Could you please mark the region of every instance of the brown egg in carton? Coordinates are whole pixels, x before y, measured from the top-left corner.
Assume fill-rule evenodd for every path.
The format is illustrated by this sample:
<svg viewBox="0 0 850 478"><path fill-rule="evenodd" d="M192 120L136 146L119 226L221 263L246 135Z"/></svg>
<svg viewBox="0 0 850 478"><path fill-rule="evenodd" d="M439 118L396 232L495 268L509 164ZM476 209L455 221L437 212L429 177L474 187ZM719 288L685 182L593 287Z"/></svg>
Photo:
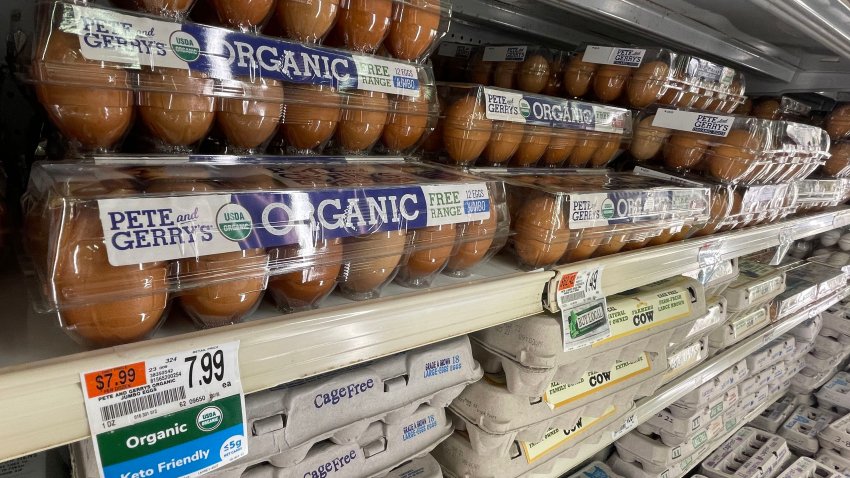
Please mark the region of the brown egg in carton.
<svg viewBox="0 0 850 478"><path fill-rule="evenodd" d="M556 97L561 94L561 74L568 53L532 45L482 45L475 48L468 56L464 81L501 88L517 90L533 94L542 94ZM450 79L440 77L440 81L451 81Z"/></svg>
<svg viewBox="0 0 850 478"><path fill-rule="evenodd" d="M439 110L431 68L408 62L364 55L219 28L87 6L75 6L59 1L44 9L43 26L27 76L52 122L68 141L71 152L80 154L125 151L185 154L197 151L199 144L211 134L221 138L227 154L262 154L271 143L277 151L301 154L321 154L332 139L335 149L345 154L362 155L379 150L393 155L413 153L435 127ZM144 25L155 25L153 32L177 30L169 38L143 37Z"/></svg>
<svg viewBox="0 0 850 478"><path fill-rule="evenodd" d="M477 46L470 44L444 41L439 44L439 47L430 59L434 72L436 78L443 82L465 82L469 60Z"/></svg>
<svg viewBox="0 0 850 478"><path fill-rule="evenodd" d="M657 48L622 47L587 45L574 52L567 61L563 74L564 93L567 97L595 99L602 102L627 105L633 108L642 109L657 103L683 108L730 113L746 100L744 74L729 68L695 57Z"/></svg>
<svg viewBox="0 0 850 478"><path fill-rule="evenodd" d="M832 111L828 113L825 119L824 127L833 141L838 141L850 138L850 104L845 103L836 106Z"/></svg>
<svg viewBox="0 0 850 478"><path fill-rule="evenodd" d="M709 219L710 196L708 188L681 185L653 178L641 177L631 173L612 173L596 170L582 170L509 169L504 171L492 170L491 175L505 181L508 192L508 206L511 216L511 249L521 267L533 269L584 260L672 240L678 235L705 224Z"/></svg>
<svg viewBox="0 0 850 478"><path fill-rule="evenodd" d="M845 178L850 177L850 142L839 140L831 143L828 157L826 159L824 164L818 169L817 174L824 177L839 178Z"/></svg>
<svg viewBox="0 0 850 478"><path fill-rule="evenodd" d="M802 102L787 96L782 96L778 97L769 97L759 98L752 102L752 110L741 114L748 114L758 118L772 120L782 120L805 123L809 122L812 111L812 107ZM737 110L734 114L739 114Z"/></svg>
<svg viewBox="0 0 850 478"><path fill-rule="evenodd" d="M781 183L805 178L821 165L828 155L829 139L824 130L814 126L778 120L765 120L743 116L720 116L689 110L676 110L660 107L654 107L641 112L636 119L633 138L629 152L638 164L661 164L665 169L676 172L694 172L722 182L748 184Z"/></svg>
<svg viewBox="0 0 850 478"><path fill-rule="evenodd" d="M625 109L479 85L462 83L438 83L438 93L443 110L435 133L424 149L432 154L440 150L441 162L461 166L562 167L604 167L626 149L631 135L631 112Z"/></svg>
<svg viewBox="0 0 850 478"><path fill-rule="evenodd" d="M26 201L24 237L51 310L56 310L62 327L81 341L100 346L141 340L156 331L173 297L200 328L242 322L256 309L267 288L283 313L314 308L335 289L352 301L378 297L385 286L394 279L404 287L427 288L440 273L463 278L497 252L506 242L508 217L502 183L434 166L400 160L347 161L343 158L292 159L223 157L162 158L152 161L130 157L100 158L93 162L43 162L34 167Z"/></svg>

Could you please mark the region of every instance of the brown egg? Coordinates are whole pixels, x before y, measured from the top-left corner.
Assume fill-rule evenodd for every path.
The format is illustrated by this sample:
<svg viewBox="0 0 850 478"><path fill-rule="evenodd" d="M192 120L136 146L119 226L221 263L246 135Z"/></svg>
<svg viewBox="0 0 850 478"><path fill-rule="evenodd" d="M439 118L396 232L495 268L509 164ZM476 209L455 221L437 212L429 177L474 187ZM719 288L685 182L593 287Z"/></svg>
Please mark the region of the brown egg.
<svg viewBox="0 0 850 478"><path fill-rule="evenodd" d="M407 231L407 240L410 251L401 261L396 281L407 287L429 287L435 276L446 266L455 245L456 229L454 224L438 226L433 226Z"/></svg>
<svg viewBox="0 0 850 478"><path fill-rule="evenodd" d="M578 140L578 135L572 131L566 130L561 130L555 132L551 138L549 145L543 157L543 165L547 167L557 168L562 166L574 149Z"/></svg>
<svg viewBox="0 0 850 478"><path fill-rule="evenodd" d="M621 135L617 134L603 134L600 138L600 146L594 151L589 163L589 166L595 168L603 168L610 162L613 160L620 150L621 140Z"/></svg>
<svg viewBox="0 0 850 478"><path fill-rule="evenodd" d="M225 26L238 29L245 31L256 30L263 25L266 20L271 14L275 4L275 0L210 0L218 15L220 22Z"/></svg>
<svg viewBox="0 0 850 478"><path fill-rule="evenodd" d="M493 86L509 89L514 89L514 84L515 76L519 68L519 63L512 61L500 61L502 62L497 62L493 72Z"/></svg>
<svg viewBox="0 0 850 478"><path fill-rule="evenodd" d="M213 89L215 82L199 73L175 69L165 68L157 72L139 72L139 80L142 90L138 94L137 99L141 120L150 131L153 137L161 143L158 147L166 151L185 151L205 138L215 119Z"/></svg>
<svg viewBox="0 0 850 478"><path fill-rule="evenodd" d="M752 115L758 118L774 120L780 118L781 114L781 109L780 100L773 98L769 98L758 102L753 108Z"/></svg>
<svg viewBox="0 0 850 478"><path fill-rule="evenodd" d="M567 250L558 263L569 263L582 261L591 258L598 248L600 244L600 240L597 238L590 238L586 239L572 239Z"/></svg>
<svg viewBox="0 0 850 478"><path fill-rule="evenodd" d="M513 240L515 252L522 267L532 269L553 265L563 256L569 244L568 240L570 233L560 199L548 194L530 198L526 201L518 212L516 224L513 226L514 232Z"/></svg>
<svg viewBox="0 0 850 478"><path fill-rule="evenodd" d="M583 97L588 93L591 82L598 67L597 64L583 62L583 53L572 57L568 63L563 76L563 80L566 91L569 96L578 98Z"/></svg>
<svg viewBox="0 0 850 478"><path fill-rule="evenodd" d="M566 59L564 54L560 53L556 53L556 56L551 65L548 79L542 93L549 96L561 96L564 94L563 89L563 74L566 64Z"/></svg>
<svg viewBox="0 0 850 478"><path fill-rule="evenodd" d="M441 19L441 0L404 0L406 1L393 3L393 20L385 44L390 54L396 58L412 61L420 59L431 47L440 34L439 30Z"/></svg>
<svg viewBox="0 0 850 478"><path fill-rule="evenodd" d="M281 83L275 80L256 79L255 83L241 82L240 87L246 93L246 98L221 98L218 112L216 116L218 126L226 137L229 146L234 147L235 151L247 153L257 152L274 134L278 130L283 108L284 92Z"/></svg>
<svg viewBox="0 0 850 478"><path fill-rule="evenodd" d="M422 151L427 154L429 158L436 156L443 148L443 130L444 120L440 117L436 122L434 129L430 134L426 135L421 147Z"/></svg>
<svg viewBox="0 0 850 478"><path fill-rule="evenodd" d="M447 263L444 273L457 277L464 277L469 275L469 271L483 260L492 249L499 229L497 206L492 193L490 199L491 214L487 219L459 224L456 226L457 232L457 238L456 245ZM495 246L500 249L503 242Z"/></svg>
<svg viewBox="0 0 850 478"><path fill-rule="evenodd" d="M709 110L709 106L714 100L714 93L708 89L702 88L697 89L696 97L692 105L692 108L700 110Z"/></svg>
<svg viewBox="0 0 850 478"><path fill-rule="evenodd" d="M733 113L737 115L750 115L753 109L753 103L752 99L748 98L743 102L735 107Z"/></svg>
<svg viewBox="0 0 850 478"><path fill-rule="evenodd" d="M389 102L387 95L381 92L359 91L350 93L347 97L336 133L337 140L345 153L354 153L367 152L381 136L388 118Z"/></svg>
<svg viewBox="0 0 850 478"><path fill-rule="evenodd" d="M406 152L415 147L427 132L432 122L430 111L431 106L425 94L421 94L417 98L398 96L392 101L390 108L391 112L382 133L382 141L390 153L401 153Z"/></svg>
<svg viewBox="0 0 850 478"><path fill-rule="evenodd" d="M340 95L330 87L317 85L286 86L284 95L285 103L284 119L281 125L284 137L292 151L301 154L312 153L320 153L329 139L333 136L341 116L340 104L341 100Z"/></svg>
<svg viewBox="0 0 850 478"><path fill-rule="evenodd" d="M365 235L345 238L343 242L344 263L340 276L340 290L347 297L354 300L362 300L379 296L381 287L393 278L405 248L406 234L404 230L396 231L378 232Z"/></svg>
<svg viewBox="0 0 850 478"><path fill-rule="evenodd" d="M830 149L831 156L826 161L822 168L823 172L828 175L834 177L841 177L846 176L850 169L848 166L850 166L850 143L834 143Z"/></svg>
<svg viewBox="0 0 850 478"><path fill-rule="evenodd" d="M671 131L667 128L653 127L651 123L655 120L655 115L651 115L644 118L636 125L632 141L630 147L630 154L639 162L648 160L656 156L670 136Z"/></svg>
<svg viewBox="0 0 850 478"><path fill-rule="evenodd" d="M602 144L601 135L594 133L582 132L578 139L570 157L567 162L567 166L579 168L586 167L591 159Z"/></svg>
<svg viewBox="0 0 850 478"><path fill-rule="evenodd" d="M645 246L654 246L666 244L672 240L675 234L673 228L663 228L660 233L656 236L649 239Z"/></svg>
<svg viewBox="0 0 850 478"><path fill-rule="evenodd" d="M280 190L284 186L276 180L271 171L262 166L245 164L237 168L228 168L227 173L228 178L224 183L227 188L234 190Z"/></svg>
<svg viewBox="0 0 850 478"><path fill-rule="evenodd" d="M337 18L339 7L339 0L278 0L276 11L276 20L281 27L285 36L306 43L321 43L333 26Z"/></svg>
<svg viewBox="0 0 850 478"><path fill-rule="evenodd" d="M746 174L762 148L762 142L760 137L754 137L750 131L744 130L731 130L727 136L709 150L706 156L709 171L713 177L726 181L735 181Z"/></svg>
<svg viewBox="0 0 850 478"><path fill-rule="evenodd" d="M610 65L601 65L597 70L593 82L594 94L603 102L610 102L616 99L622 94L626 81L629 77L631 70L629 67Z"/></svg>
<svg viewBox="0 0 850 478"><path fill-rule="evenodd" d="M470 60L468 68L468 79L470 82L484 85L490 85L490 79L494 66L494 62L483 61L483 48Z"/></svg>
<svg viewBox="0 0 850 478"><path fill-rule="evenodd" d="M644 108L656 102L659 98L666 84L669 71L669 66L667 62L659 60L645 63L635 70L628 82L627 91L627 95L630 105L635 108Z"/></svg>
<svg viewBox="0 0 850 478"><path fill-rule="evenodd" d="M337 25L347 48L355 51L372 53L380 46L389 30L392 17L393 4L392 0L342 0L341 9L337 19Z"/></svg>
<svg viewBox="0 0 850 478"><path fill-rule="evenodd" d="M478 158L486 147L491 136L492 122L486 118L484 108L479 102L477 96L469 95L453 102L446 110L442 134L446 151L451 159L457 164L466 164Z"/></svg>
<svg viewBox="0 0 850 478"><path fill-rule="evenodd" d="M304 243L269 249L271 260L276 267L284 267L290 262L300 263L301 260L307 260L312 265L306 268L270 277L268 287L271 294L280 309L288 312L317 307L321 301L334 289L341 268L343 253L342 239L317 240L306 237Z"/></svg>
<svg viewBox="0 0 850 478"><path fill-rule="evenodd" d="M503 121L494 121L492 133L485 149L482 154L482 158L486 161L485 165L490 166L503 165L512 157L519 147L524 135L525 128L525 124Z"/></svg>
<svg viewBox="0 0 850 478"><path fill-rule="evenodd" d="M552 136L552 129L545 127L528 125L518 148L511 160L511 166L520 167L530 167L535 165L547 150Z"/></svg>
<svg viewBox="0 0 850 478"><path fill-rule="evenodd" d="M153 333L160 324L167 304L168 295L166 291L167 264L163 262L118 266L112 266L108 259L99 214L96 207L80 206L72 210L60 237L53 280L55 289L59 292L58 303L59 314L62 325L86 343L96 346L111 346L141 340Z"/></svg>
<svg viewBox="0 0 850 478"><path fill-rule="evenodd" d="M597 248L592 257L601 257L617 253L621 251L624 248L628 241L628 234L616 234L612 227L610 240L605 241L600 245Z"/></svg>
<svg viewBox="0 0 850 478"><path fill-rule="evenodd" d="M693 168L701 162L708 147L706 136L694 133L684 132L678 132L671 135L664 147L663 152L664 162L667 167L676 170L684 170Z"/></svg>
<svg viewBox="0 0 850 478"><path fill-rule="evenodd" d="M39 48L44 54L33 63L33 75L36 82L35 90L50 119L65 137L72 141L72 147L78 147L85 151L106 152L114 149L123 138L132 124L134 106L129 77L125 70L110 68L103 68L100 63L87 60L81 56L78 36L57 31L50 34L47 45Z"/></svg>
<svg viewBox="0 0 850 478"><path fill-rule="evenodd" d="M154 14L163 16L183 18L192 6L195 0L135 0L140 10Z"/></svg>
<svg viewBox="0 0 850 478"><path fill-rule="evenodd" d="M850 135L850 104L844 104L837 107L827 116L824 128L827 132L832 140L837 140L842 139Z"/></svg>
<svg viewBox="0 0 850 478"><path fill-rule="evenodd" d="M516 76L518 88L523 91L534 93L540 93L547 85L549 81L550 71L550 65L547 59L542 55L537 54L527 57L520 65Z"/></svg>

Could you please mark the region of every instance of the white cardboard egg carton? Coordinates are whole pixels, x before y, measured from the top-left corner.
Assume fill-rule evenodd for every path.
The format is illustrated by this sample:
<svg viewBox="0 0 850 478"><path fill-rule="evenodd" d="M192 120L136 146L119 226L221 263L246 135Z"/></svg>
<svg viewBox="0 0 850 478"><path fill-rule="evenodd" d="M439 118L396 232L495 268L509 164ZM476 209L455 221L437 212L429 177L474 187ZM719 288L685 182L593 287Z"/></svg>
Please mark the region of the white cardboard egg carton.
<svg viewBox="0 0 850 478"><path fill-rule="evenodd" d="M716 398L720 396L731 387L740 383L749 376L745 359L741 361L719 373L712 379L704 383L677 400L672 406L680 408L689 409L699 408Z"/></svg>
<svg viewBox="0 0 850 478"><path fill-rule="evenodd" d="M588 464L567 478L624 478L617 474L612 470L604 462L598 461L593 461Z"/></svg>
<svg viewBox="0 0 850 478"><path fill-rule="evenodd" d="M754 393L758 390L764 387L769 387L772 385L779 386L786 379L787 373L787 368L784 360L771 365L767 368L756 373L750 373L748 378L739 384L738 389L740 396L748 396Z"/></svg>
<svg viewBox="0 0 850 478"><path fill-rule="evenodd" d="M829 336L830 331L827 330L815 339L813 354L817 356L826 357L841 356L846 357L850 352L850 344L843 343L837 339L838 337Z"/></svg>
<svg viewBox="0 0 850 478"><path fill-rule="evenodd" d="M729 319L720 327L711 332L709 336L709 344L713 350L721 350L733 345L750 336L770 323L769 305L758 305L753 308L737 313Z"/></svg>
<svg viewBox="0 0 850 478"><path fill-rule="evenodd" d="M824 326L824 322L820 314L815 316L804 321L791 329L788 333L795 336L797 342L813 342L818 334Z"/></svg>
<svg viewBox="0 0 850 478"><path fill-rule="evenodd" d="M700 472L708 478L768 478L777 475L790 453L786 442L782 437L750 427L744 427L739 430L703 461Z"/></svg>
<svg viewBox="0 0 850 478"><path fill-rule="evenodd" d="M613 419L609 409L616 405L621 407L643 397L652 395L662 382L666 364L659 355L642 353L631 361L620 363L603 373L587 371L579 381L568 384L553 381L544 396L533 398L510 393L501 376L486 375L484 379L467 387L451 404L450 408L456 416L455 425L467 432L474 452L482 454L506 455L514 441L536 442L543 438L551 428L570 429L581 420L586 422L595 418L609 421Z"/></svg>
<svg viewBox="0 0 850 478"><path fill-rule="evenodd" d="M816 355L814 350L803 357L803 362L807 368L810 368L819 373L827 373L838 368L841 363L846 357L843 355L828 356L830 355Z"/></svg>
<svg viewBox="0 0 850 478"><path fill-rule="evenodd" d="M834 451L850 462L850 414L847 414L831 422L827 427L820 431L818 436L821 447Z"/></svg>
<svg viewBox="0 0 850 478"><path fill-rule="evenodd" d="M785 334L774 339L755 352L746 357L748 369L751 376L765 369L791 355L794 353L796 343L793 335Z"/></svg>
<svg viewBox="0 0 850 478"><path fill-rule="evenodd" d="M429 454L424 455L413 459L392 470L385 478L442 478L443 476L441 468L438 462Z"/></svg>
<svg viewBox="0 0 850 478"><path fill-rule="evenodd" d="M668 353L668 369L663 375L663 383L668 383L708 359L710 351L708 343L708 337L702 337L694 342L683 347L677 351Z"/></svg>
<svg viewBox="0 0 850 478"><path fill-rule="evenodd" d="M623 427L625 421L633 408L624 408L615 411L617 418L606 426L591 426L566 434L561 431L550 436L544 441L535 443L515 442L508 455L479 454L474 451L467 435L461 431L457 431L435 448L432 454L441 465L445 476L451 478L533 478L551 475L552 465L557 459L575 457L585 447L598 448L598 445L586 445L585 443L598 443L600 439Z"/></svg>
<svg viewBox="0 0 850 478"><path fill-rule="evenodd" d="M822 464L837 472L845 478L850 478L850 458L847 458L841 455L834 450L826 448L825 449L822 444L821 448L816 457L817 461Z"/></svg>
<svg viewBox="0 0 850 478"><path fill-rule="evenodd" d="M739 264L739 276L723 291L723 296L726 297L729 314L751 309L757 306L768 302L785 290L785 271L779 267L766 265L747 259L740 259Z"/></svg>
<svg viewBox="0 0 850 478"><path fill-rule="evenodd" d="M718 421L722 424L731 416L737 417L738 396L737 387L733 386L715 400L698 409L683 409L673 406L667 407L637 427L638 432L647 435L658 435L665 446L677 446L690 441L706 427L717 427L711 423Z"/></svg>
<svg viewBox="0 0 850 478"><path fill-rule="evenodd" d="M757 389L749 395L740 395L736 412L738 418L742 418L766 402L770 395L770 391L769 386L764 386Z"/></svg>
<svg viewBox="0 0 850 478"><path fill-rule="evenodd" d="M487 373L505 372L510 392L530 397L542 395L557 372L567 381L577 380L582 372L590 368L606 369L619 360L629 359L642 352L662 353L688 343L703 332L705 323L697 320L709 314L723 314L725 309L719 306L707 308L702 285L692 278L678 277L633 290L628 293L609 296L607 300L611 335L607 338L579 349L565 351L562 318L552 314L540 314L489 328L471 334L474 352ZM649 318L644 314L632 317L629 312L644 300L672 293L682 295L686 304L679 309L684 313L668 317L656 312ZM567 377L562 368L574 373L574 377ZM523 375L523 380L517 378L518 373Z"/></svg>
<svg viewBox="0 0 850 478"><path fill-rule="evenodd" d="M777 478L844 478L841 474L836 472L831 468L820 463L810 458L804 456L799 458L781 473Z"/></svg>
<svg viewBox="0 0 850 478"><path fill-rule="evenodd" d="M806 456L813 456L819 450L818 434L836 419L838 415L828 411L806 406L799 406L778 431L779 435L784 437L788 443L790 449L796 454Z"/></svg>
<svg viewBox="0 0 850 478"><path fill-rule="evenodd" d="M815 395L820 407L832 410L842 414L850 413L850 373L841 371L837 373L824 385L818 391Z"/></svg>
<svg viewBox="0 0 850 478"><path fill-rule="evenodd" d="M699 338L706 337L719 328L726 322L728 318L726 300L722 295L711 296L707 296L707 312L695 321L689 332L685 343L691 342ZM671 349L675 350L681 345L673 344Z"/></svg>
<svg viewBox="0 0 850 478"><path fill-rule="evenodd" d="M844 334L834 329L830 328L823 328L819 335L831 338L839 342L842 346L846 346L850 345L850 336Z"/></svg>
<svg viewBox="0 0 850 478"><path fill-rule="evenodd" d="M614 471L620 474L625 478L681 478L687 474L693 466L707 455L712 447L703 447L671 466L661 471L644 467L642 463L638 461L629 461L619 455L616 450L607 461Z"/></svg>
<svg viewBox="0 0 850 478"><path fill-rule="evenodd" d="M795 346L795 350L791 357L786 360L792 360L800 364L800 368L796 371L802 370L803 366L803 357L814 349L814 342L806 342L798 341Z"/></svg>
<svg viewBox="0 0 850 478"><path fill-rule="evenodd" d="M790 389L795 394L805 396L809 396L817 389L824 385L835 373L835 369L831 369L824 372L820 372L805 365L803 361L804 366L793 378ZM805 357L812 355L808 354Z"/></svg>
<svg viewBox="0 0 850 478"><path fill-rule="evenodd" d="M823 322L823 329L831 330L838 334L846 336L850 336L850 318L847 317L847 312L842 308L837 309L835 308L831 308L821 314Z"/></svg>
<svg viewBox="0 0 850 478"><path fill-rule="evenodd" d="M797 407L794 403L794 396L787 395L770 405L758 416L751 420L750 425L765 431L772 433L776 433L777 431L793 413Z"/></svg>
<svg viewBox="0 0 850 478"><path fill-rule="evenodd" d="M805 277L818 284L818 292L817 299L819 300L829 296L847 285L847 275L839 268L830 266L816 262L808 262L799 269L805 271Z"/></svg>

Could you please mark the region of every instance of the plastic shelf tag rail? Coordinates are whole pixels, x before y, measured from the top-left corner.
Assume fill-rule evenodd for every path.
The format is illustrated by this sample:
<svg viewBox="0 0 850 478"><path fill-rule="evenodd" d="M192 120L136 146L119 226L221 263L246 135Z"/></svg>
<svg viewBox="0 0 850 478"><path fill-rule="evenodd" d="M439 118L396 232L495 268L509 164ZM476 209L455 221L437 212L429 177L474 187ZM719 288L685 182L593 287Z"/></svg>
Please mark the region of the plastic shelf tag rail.
<svg viewBox="0 0 850 478"><path fill-rule="evenodd" d="M768 264L775 266L780 264L790 249L795 240L795 235L796 229L793 225L784 227L779 231L778 240L779 243L774 252L773 256Z"/></svg>
<svg viewBox="0 0 850 478"><path fill-rule="evenodd" d="M607 302L602 290L601 282L603 265L566 274L560 280L558 287L557 301L562 314L564 348L564 352L582 348L609 337L611 333L607 315Z"/></svg>
<svg viewBox="0 0 850 478"><path fill-rule="evenodd" d="M244 399L238 363L238 341L157 357L96 371L81 373L81 379L88 420L92 435L98 467L103 478L119 478L132 475L150 477L192 477L201 475L246 455L248 451Z"/></svg>

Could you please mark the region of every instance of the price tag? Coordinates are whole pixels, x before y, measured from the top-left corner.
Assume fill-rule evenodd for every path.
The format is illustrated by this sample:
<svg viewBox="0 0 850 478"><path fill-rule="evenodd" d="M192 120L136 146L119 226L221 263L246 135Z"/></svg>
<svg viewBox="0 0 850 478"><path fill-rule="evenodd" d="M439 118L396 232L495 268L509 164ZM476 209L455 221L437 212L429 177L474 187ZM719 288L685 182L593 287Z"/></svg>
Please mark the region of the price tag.
<svg viewBox="0 0 850 478"><path fill-rule="evenodd" d="M633 413L627 417L622 425L617 429L612 432L612 440L615 441L637 427L638 421L636 414Z"/></svg>
<svg viewBox="0 0 850 478"><path fill-rule="evenodd" d="M564 350L569 351L589 346L596 342L609 337L611 332L607 314L607 303L601 289L601 278L602 266L566 274L559 281L557 299L562 315Z"/></svg>
<svg viewBox="0 0 850 478"><path fill-rule="evenodd" d="M594 267L563 275L559 283L557 299L560 310L571 309L584 303L598 299L605 298L602 292L601 277L603 266Z"/></svg>
<svg viewBox="0 0 850 478"><path fill-rule="evenodd" d="M199 476L248 454L244 399L238 365L238 341L225 344L153 358L117 367L80 374L86 409L101 478L118 478L134 476L162 478Z"/></svg>

